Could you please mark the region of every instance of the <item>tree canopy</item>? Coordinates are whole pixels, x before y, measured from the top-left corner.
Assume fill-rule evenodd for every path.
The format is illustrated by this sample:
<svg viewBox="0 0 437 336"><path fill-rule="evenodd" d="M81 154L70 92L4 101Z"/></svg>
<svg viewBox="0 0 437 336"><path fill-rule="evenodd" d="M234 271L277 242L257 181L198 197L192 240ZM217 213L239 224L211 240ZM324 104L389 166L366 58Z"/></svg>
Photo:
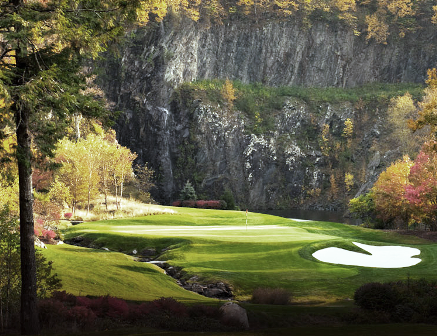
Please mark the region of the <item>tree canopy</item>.
<svg viewBox="0 0 437 336"><path fill-rule="evenodd" d="M14 153L18 169L19 186L20 236L22 288L21 299L21 318L22 334L37 334L39 329L36 299L36 276L32 195L32 163L45 156L53 154L54 145L64 134L65 130L75 115L94 117L103 117L106 113L104 107L92 93L86 90L86 73L83 67L85 58L94 58L109 47L111 42L124 36L125 29L133 24L145 24L151 17L159 20L164 16L168 6L166 1L118 0L0 0L0 139L6 138L8 129L16 129L16 144Z"/></svg>

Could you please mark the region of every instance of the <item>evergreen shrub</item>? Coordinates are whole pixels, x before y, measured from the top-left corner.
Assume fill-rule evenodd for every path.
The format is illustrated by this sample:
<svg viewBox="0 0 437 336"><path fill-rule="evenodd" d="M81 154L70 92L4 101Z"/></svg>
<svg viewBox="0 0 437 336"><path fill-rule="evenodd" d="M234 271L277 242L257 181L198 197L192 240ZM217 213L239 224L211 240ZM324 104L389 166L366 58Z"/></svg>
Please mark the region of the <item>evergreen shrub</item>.
<svg viewBox="0 0 437 336"><path fill-rule="evenodd" d="M354 296L356 304L365 311L370 312L377 312L388 315L392 321L399 322L430 323L437 319L437 281L428 281L423 279L417 280L409 279L405 281L382 283L369 283L364 285L357 289Z"/></svg>

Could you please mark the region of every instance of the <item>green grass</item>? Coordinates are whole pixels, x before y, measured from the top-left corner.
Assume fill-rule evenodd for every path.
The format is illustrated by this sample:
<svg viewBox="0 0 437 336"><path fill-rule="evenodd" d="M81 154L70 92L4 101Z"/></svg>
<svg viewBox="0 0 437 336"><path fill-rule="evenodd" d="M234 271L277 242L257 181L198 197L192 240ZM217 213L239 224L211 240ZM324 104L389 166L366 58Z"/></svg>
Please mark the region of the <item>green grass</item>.
<svg viewBox="0 0 437 336"><path fill-rule="evenodd" d="M168 260L170 264L182 267L190 275L198 275L206 281L221 280L231 284L239 299L247 299L256 287L277 287L289 290L297 301L327 301L351 298L356 288L366 282L416 278L437 279L437 246L413 236L404 236L391 232L384 232L336 223L318 222L298 222L283 218L263 214L249 213L247 226L245 212L176 208L177 214L166 214L136 218L85 223L71 227L65 233L66 238L80 235L94 241L95 245L127 253L145 248L168 249L160 256L160 260ZM54 260L56 270L62 278L67 292L74 288L74 295L81 291L87 294L109 294L130 299L146 300L169 295L191 301L200 297L179 289L173 280L163 275L151 265L133 262L131 258L120 253L89 250L68 246L50 247L46 253L48 258ZM422 262L412 268L386 269L336 265L321 262L312 257L312 253L321 248L334 246L361 251L351 243L355 241L373 245L399 245L414 246L420 249ZM145 282L149 288L140 291Z"/></svg>
<svg viewBox="0 0 437 336"><path fill-rule="evenodd" d="M109 295L123 298L127 300L142 301L149 301L163 297L173 297L178 300L188 302L208 301L206 298L182 289L158 267L146 263L134 262L133 258L125 254L65 245L49 246L43 252L46 257L54 262L55 270L62 280L64 290L75 295L82 296L88 295L97 296Z"/></svg>

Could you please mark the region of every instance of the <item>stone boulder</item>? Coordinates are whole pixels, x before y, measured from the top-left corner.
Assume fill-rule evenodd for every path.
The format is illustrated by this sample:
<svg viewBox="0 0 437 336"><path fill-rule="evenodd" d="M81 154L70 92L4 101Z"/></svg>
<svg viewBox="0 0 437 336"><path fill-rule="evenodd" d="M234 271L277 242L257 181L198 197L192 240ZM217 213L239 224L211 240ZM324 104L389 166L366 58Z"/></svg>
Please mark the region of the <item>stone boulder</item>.
<svg viewBox="0 0 437 336"><path fill-rule="evenodd" d="M228 302L223 305L219 308L222 314L222 322L225 324L234 326L239 327L243 329L249 329L249 323L246 310L237 304L232 302Z"/></svg>

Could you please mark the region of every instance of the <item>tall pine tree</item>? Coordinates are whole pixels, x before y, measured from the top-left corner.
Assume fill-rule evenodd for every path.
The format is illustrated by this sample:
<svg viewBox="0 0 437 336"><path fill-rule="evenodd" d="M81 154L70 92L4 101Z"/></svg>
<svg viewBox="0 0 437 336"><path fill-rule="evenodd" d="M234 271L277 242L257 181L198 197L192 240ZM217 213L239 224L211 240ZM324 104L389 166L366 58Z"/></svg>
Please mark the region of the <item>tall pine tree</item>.
<svg viewBox="0 0 437 336"><path fill-rule="evenodd" d="M38 152L42 156L51 155L54 145L64 134L66 126L70 124L74 115L96 117L103 116L105 112L101 104L85 91L86 76L83 72L83 59L96 56L107 49L109 43L121 37L125 28L134 22L145 23L151 15L158 19L164 15L167 7L165 0L12 0L0 0L0 137L4 136L2 129L8 124L16 130L17 143L16 154L19 176L20 228L21 263L22 267L21 331L23 335L37 334L39 330L37 307L32 188L32 165L35 159L33 153Z"/></svg>

